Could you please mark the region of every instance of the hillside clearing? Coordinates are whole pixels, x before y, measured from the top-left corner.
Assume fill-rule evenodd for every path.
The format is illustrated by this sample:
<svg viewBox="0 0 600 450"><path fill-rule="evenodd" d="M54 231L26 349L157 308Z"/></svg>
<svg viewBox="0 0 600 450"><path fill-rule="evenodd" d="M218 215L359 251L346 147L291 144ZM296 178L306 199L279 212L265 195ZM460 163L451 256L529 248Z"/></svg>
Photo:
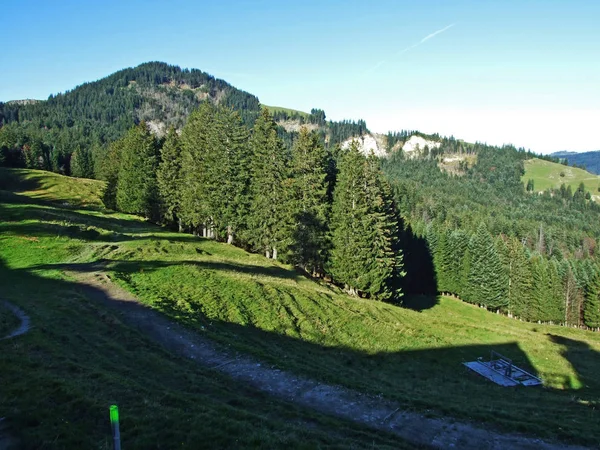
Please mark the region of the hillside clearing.
<svg viewBox="0 0 600 450"><path fill-rule="evenodd" d="M8 381L9 410L0 409L0 416L12 417L25 427L30 399L18 397L18 374L24 372L17 355L33 352L33 367L43 367L46 353L63 377L68 373L57 361L64 361L82 386L64 385L75 403L91 401L94 412L109 398L128 398L140 411L135 422L143 436L152 436L149 426L157 416L139 403L142 398L153 399L167 372L181 374L187 381L204 387L203 373L192 375L194 369L178 358L170 359L139 336L132 338L131 331L115 316L78 295L78 284L64 279L63 271L88 271L91 264L102 264L112 278L147 305L224 346L249 355L277 368L404 404L407 408L435 417L450 416L503 430L595 446L600 437L600 421L596 409L599 401L600 335L579 330L518 322L445 297L406 299L411 309L347 296L333 287L308 280L286 266L230 246L164 230L126 215L66 207L35 197L35 188L26 193L3 193L0 197L0 250L3 261L2 294L31 314L36 328L21 339L34 345L13 351ZM489 355L490 350L498 351L544 379L543 389L504 389L466 371L460 363ZM89 374L110 368L112 350L122 365L110 378L112 386L130 386L130 391L118 390L118 394L90 394ZM169 382L176 400L170 414L181 419L178 407L197 412L192 403L205 401L199 396L182 397L184 391ZM102 418L87 415L80 425L98 438ZM224 378L213 381L215 392L232 394ZM53 415L53 402L39 407L43 414ZM228 415L215 403L208 403L214 414ZM287 429L287 442L297 442L294 429ZM99 344L107 346L92 363L91 358ZM46 399L49 387L44 383L36 393ZM127 349L142 348L132 361ZM313 439L324 439L319 426ZM72 317L81 315L81 323L71 323ZM181 437L185 427L177 426L175 431ZM165 367L155 372L141 367ZM75 185L81 180L63 179ZM265 439L275 438L268 430Z"/></svg>
<svg viewBox="0 0 600 450"><path fill-rule="evenodd" d="M535 192L540 192L550 188L558 189L563 183L567 186L570 186L573 192L579 187L580 183L584 183L587 192L590 192L597 202L598 198L600 183L600 177L590 173L585 170L543 160L536 158L525 161L525 173L522 178L525 184L529 179L533 179Z"/></svg>

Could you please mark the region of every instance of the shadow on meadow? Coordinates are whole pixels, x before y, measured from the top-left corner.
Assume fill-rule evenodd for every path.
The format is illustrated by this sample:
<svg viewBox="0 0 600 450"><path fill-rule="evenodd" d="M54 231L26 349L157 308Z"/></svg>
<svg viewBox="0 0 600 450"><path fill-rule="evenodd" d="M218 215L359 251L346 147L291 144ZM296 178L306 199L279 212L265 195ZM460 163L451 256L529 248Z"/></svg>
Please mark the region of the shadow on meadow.
<svg viewBox="0 0 600 450"><path fill-rule="evenodd" d="M512 359L514 363L531 372L536 373L527 355L516 342L489 345L479 344L389 352L368 352L345 346L323 345L298 339L273 331L266 331L250 324L242 325L206 316L199 301L184 311L171 301L158 302L155 307L168 317L222 344L251 355L264 362L332 384L339 384L401 402L405 407L431 415L445 415L497 425L506 431L518 431L590 444L600 439L600 419L597 414L590 414L590 403L597 402L599 385L594 379L600 368L600 356L585 343L557 336L548 336L552 343L561 346L561 354L570 362L584 386L576 391L580 401L573 401L573 390L556 390L545 388L505 388L495 385L464 368L462 362L488 356L494 350ZM108 263L111 270L127 271L154 270L172 263L156 261L104 261L93 264L51 264L12 271L0 266L1 284L13 278L34 287L40 278L31 270L52 269L93 273ZM42 279L44 284L53 283L57 292L78 292L105 308L116 310L126 316L135 317L138 312L147 311L148 307L137 303L114 300L101 290L83 283ZM261 267L239 267L235 264L207 263L206 267L215 270L246 270L253 274L280 276L280 272ZM20 305L25 309L33 308L38 299L30 299ZM93 339L80 330L77 340L88 342ZM34 328L45 329L53 324L34 323ZM124 318L126 324L136 327L135 323ZM161 336L150 336L159 342ZM176 354L177 348L167 348Z"/></svg>

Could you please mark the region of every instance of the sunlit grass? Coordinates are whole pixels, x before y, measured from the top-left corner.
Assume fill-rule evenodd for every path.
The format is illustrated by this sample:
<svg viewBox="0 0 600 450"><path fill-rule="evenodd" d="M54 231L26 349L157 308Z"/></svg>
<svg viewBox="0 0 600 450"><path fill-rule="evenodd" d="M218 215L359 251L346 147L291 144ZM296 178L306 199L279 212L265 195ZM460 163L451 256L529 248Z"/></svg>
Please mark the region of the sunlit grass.
<svg viewBox="0 0 600 450"><path fill-rule="evenodd" d="M559 188L564 183L566 187L570 185L573 193L578 188L581 182L585 184L586 191L597 197L600 193L597 188L600 186L600 177L584 170L535 158L525 161L525 173L521 179L525 184L530 179L534 179L534 188L536 192L540 192L550 188Z"/></svg>

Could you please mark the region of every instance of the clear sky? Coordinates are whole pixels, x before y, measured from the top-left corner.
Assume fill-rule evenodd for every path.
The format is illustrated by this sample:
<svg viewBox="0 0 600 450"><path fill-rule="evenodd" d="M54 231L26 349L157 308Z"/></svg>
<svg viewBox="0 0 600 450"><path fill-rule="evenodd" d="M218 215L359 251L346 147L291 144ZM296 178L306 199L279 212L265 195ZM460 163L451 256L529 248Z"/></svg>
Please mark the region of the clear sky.
<svg viewBox="0 0 600 450"><path fill-rule="evenodd" d="M0 54L0 101L28 98L42 99L126 67L153 60L203 70L259 97L262 103L309 111L313 107L324 109L329 119L365 119L372 131L415 129L495 144L510 143L543 153L560 150L586 151L600 148L600 0L406 1L240 1L116 1L108 0L16 1L6 0L3 5L3 45Z"/></svg>

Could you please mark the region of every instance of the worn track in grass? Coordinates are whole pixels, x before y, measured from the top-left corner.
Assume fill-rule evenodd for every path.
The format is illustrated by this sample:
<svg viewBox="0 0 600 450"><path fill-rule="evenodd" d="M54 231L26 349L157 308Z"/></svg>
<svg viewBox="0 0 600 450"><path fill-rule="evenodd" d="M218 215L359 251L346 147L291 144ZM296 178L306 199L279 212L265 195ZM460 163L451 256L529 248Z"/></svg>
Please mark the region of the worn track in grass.
<svg viewBox="0 0 600 450"><path fill-rule="evenodd" d="M495 450L518 449L580 449L584 447L569 446L516 434L504 434L472 424L445 419L429 418L417 413L405 411L402 404L337 386L322 383L265 365L253 358L228 351L218 346L209 339L168 319L158 312L142 304L131 294L110 281L109 277L97 266L91 265L89 272L66 272L78 281L85 296L120 311L126 324L136 328L175 354L196 361L200 364L227 374L235 381L248 384L259 390L323 413L366 425L373 428L392 433L413 444L434 448L471 448Z"/></svg>

